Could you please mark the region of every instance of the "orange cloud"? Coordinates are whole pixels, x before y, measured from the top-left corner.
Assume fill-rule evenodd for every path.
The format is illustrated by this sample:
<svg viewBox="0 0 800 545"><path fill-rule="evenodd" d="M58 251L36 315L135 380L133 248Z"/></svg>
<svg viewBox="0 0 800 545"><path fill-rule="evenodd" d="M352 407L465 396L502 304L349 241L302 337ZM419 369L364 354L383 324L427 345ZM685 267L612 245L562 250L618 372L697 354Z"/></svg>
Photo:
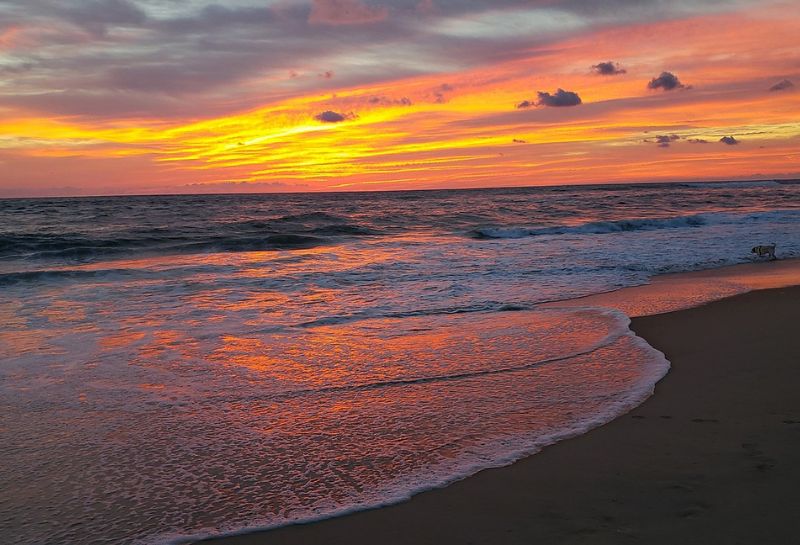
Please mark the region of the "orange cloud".
<svg viewBox="0 0 800 545"><path fill-rule="evenodd" d="M18 27L13 26L3 30L0 34L0 49L9 49L13 47L16 36L19 34L21 29Z"/></svg>

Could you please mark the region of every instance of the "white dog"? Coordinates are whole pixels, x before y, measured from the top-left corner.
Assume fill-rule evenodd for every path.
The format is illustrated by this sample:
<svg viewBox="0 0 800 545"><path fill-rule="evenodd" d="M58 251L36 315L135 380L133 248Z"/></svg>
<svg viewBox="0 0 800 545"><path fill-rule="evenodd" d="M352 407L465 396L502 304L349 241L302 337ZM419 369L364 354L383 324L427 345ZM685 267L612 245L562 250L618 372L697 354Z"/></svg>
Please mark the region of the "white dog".
<svg viewBox="0 0 800 545"><path fill-rule="evenodd" d="M770 261L777 259L775 253L776 244L775 243L768 245L759 245L752 248L751 253L756 254L758 258L764 257L768 257Z"/></svg>

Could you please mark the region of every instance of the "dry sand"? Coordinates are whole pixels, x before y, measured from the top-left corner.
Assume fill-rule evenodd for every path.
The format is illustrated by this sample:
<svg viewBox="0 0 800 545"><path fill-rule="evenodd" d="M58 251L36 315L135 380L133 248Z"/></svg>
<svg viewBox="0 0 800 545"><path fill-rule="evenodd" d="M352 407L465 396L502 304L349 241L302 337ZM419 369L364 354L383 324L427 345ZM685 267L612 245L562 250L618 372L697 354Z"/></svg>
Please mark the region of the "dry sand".
<svg viewBox="0 0 800 545"><path fill-rule="evenodd" d="M634 411L585 435L546 448L543 452L504 468L486 470L445 488L424 493L405 503L315 523L209 541L217 545L292 544L312 545L407 544L671 544L800 544L800 286L752 292L688 310L634 319L632 328L672 361L672 371L657 386L655 395Z"/></svg>

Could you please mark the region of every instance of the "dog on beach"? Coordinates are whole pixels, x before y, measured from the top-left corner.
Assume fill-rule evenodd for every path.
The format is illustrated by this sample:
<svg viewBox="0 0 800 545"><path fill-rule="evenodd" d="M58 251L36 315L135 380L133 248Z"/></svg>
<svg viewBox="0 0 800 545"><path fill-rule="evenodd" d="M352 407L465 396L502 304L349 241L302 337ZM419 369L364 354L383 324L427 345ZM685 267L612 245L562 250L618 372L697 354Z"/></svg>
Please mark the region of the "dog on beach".
<svg viewBox="0 0 800 545"><path fill-rule="evenodd" d="M759 245L752 248L751 253L756 254L758 258L767 257L771 260L777 259L775 253L776 244L775 243L768 245Z"/></svg>

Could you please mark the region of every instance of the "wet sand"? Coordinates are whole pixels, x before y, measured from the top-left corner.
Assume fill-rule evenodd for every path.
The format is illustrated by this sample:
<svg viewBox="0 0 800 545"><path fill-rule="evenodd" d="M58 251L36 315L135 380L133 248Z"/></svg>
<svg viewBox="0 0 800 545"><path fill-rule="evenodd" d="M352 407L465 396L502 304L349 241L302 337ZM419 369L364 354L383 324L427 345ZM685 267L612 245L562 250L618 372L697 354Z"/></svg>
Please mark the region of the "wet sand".
<svg viewBox="0 0 800 545"><path fill-rule="evenodd" d="M673 365L669 374L657 384L655 395L634 411L584 435L549 447L540 453L503 468L486 470L445 488L423 493L404 503L314 523L206 541L214 545L297 544L355 545L364 544L683 544L786 544L800 541L800 377L800 286L750 292L695 308L633 319L632 329L667 356Z"/></svg>

